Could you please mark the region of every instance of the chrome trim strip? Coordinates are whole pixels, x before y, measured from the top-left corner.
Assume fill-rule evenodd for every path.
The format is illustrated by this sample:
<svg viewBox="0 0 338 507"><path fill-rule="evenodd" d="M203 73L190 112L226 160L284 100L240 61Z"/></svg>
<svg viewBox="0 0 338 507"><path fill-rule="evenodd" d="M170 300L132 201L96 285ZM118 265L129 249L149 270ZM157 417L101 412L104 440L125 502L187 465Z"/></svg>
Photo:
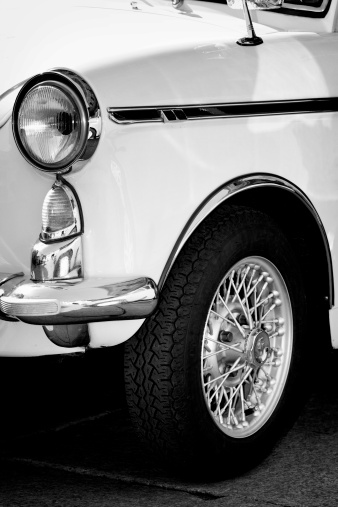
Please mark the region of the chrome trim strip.
<svg viewBox="0 0 338 507"><path fill-rule="evenodd" d="M181 250L191 235L205 218L220 205L235 195L249 189L263 187L275 187L282 188L286 191L293 193L296 197L300 199L309 210L316 222L322 236L327 258L329 285L329 303L330 309L334 304L334 290L332 261L331 254L324 226L315 208L305 194L297 187L287 180L268 174L255 174L230 181L217 189L204 200L191 217L183 229L174 246L159 280L158 287L159 291L161 291L171 269Z"/></svg>
<svg viewBox="0 0 338 507"><path fill-rule="evenodd" d="M145 108L112 108L107 108L108 114L109 119L119 124L145 123L160 122L164 122L161 108L151 108L153 107ZM126 113L131 113L130 118L126 117Z"/></svg>
<svg viewBox="0 0 338 507"><path fill-rule="evenodd" d="M275 101L265 101L199 105L163 106L127 108L117 108L111 107L107 108L108 115L109 119L120 125L160 122L164 123L171 122L193 120L259 116L266 116L307 113L334 112L338 112L338 97L330 97L326 98L315 98L295 100Z"/></svg>
<svg viewBox="0 0 338 507"><path fill-rule="evenodd" d="M6 284L2 285L3 290L0 294L0 310L6 317L15 318L27 323L41 325L49 325L70 324L129 319L141 319L150 315L156 309L158 298L156 285L151 279L144 277L136 279L121 279L115 278L82 280L78 281L42 282L33 282L22 277L14 287L10 285L6 290Z"/></svg>

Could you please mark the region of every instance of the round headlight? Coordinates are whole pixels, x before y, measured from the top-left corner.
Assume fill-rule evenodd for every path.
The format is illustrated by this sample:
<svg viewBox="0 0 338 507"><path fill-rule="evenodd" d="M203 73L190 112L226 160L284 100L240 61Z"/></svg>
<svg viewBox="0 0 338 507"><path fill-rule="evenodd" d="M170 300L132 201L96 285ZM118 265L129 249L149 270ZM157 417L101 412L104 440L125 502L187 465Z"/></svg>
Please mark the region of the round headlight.
<svg viewBox="0 0 338 507"><path fill-rule="evenodd" d="M13 110L13 126L16 142L23 156L33 165L41 170L58 172L68 169L81 155L85 149L88 137L88 113L85 102L79 91L70 83L64 82L63 78L48 79L45 74L28 82L20 92Z"/></svg>

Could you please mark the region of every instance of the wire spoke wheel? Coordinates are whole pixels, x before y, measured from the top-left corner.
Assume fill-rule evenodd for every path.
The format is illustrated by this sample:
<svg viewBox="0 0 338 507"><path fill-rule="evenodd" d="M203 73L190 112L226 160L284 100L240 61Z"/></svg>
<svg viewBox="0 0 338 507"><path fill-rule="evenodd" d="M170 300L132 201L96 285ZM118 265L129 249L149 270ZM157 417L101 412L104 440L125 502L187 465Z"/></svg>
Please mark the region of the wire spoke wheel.
<svg viewBox="0 0 338 507"><path fill-rule="evenodd" d="M273 411L280 397L288 374L292 350L293 327L291 303L285 283L277 268L269 261L261 257L248 257L237 263L229 271L221 282L212 301L204 331L201 362L202 380L207 407L214 420L223 432L235 438L242 438L252 434L262 427Z"/></svg>

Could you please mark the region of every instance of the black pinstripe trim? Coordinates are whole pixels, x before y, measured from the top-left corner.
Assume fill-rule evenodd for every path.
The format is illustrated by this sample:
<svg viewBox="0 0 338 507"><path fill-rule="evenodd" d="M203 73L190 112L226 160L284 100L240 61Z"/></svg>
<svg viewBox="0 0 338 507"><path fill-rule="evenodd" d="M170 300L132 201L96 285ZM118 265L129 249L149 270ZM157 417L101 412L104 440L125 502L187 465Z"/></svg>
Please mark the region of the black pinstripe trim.
<svg viewBox="0 0 338 507"><path fill-rule="evenodd" d="M170 122L207 119L280 115L308 113L338 112L338 97L332 97L330 98L317 98L297 100L270 101L234 103L198 105L174 106L145 107L139 108L117 108L111 107L107 109L110 120L120 124L148 123L155 122Z"/></svg>

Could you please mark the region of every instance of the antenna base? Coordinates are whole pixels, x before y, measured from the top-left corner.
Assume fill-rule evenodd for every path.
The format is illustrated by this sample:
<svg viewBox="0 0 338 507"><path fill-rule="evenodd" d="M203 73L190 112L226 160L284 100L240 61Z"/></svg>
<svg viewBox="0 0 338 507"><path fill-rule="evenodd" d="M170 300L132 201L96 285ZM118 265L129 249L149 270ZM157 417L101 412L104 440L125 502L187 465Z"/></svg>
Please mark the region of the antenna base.
<svg viewBox="0 0 338 507"><path fill-rule="evenodd" d="M254 46L259 45L263 43L263 39L255 35L251 37L244 37L237 40L237 44L243 46Z"/></svg>

